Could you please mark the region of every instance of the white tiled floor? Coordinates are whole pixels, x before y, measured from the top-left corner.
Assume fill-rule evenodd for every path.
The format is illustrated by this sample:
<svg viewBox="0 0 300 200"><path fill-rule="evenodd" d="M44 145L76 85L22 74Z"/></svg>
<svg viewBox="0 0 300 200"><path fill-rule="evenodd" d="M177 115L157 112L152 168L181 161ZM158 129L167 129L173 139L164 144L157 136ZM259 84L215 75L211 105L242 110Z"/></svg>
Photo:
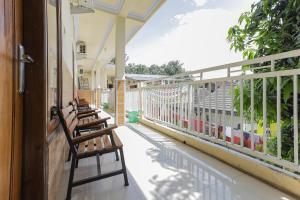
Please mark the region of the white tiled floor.
<svg viewBox="0 0 300 200"><path fill-rule="evenodd" d="M141 200L145 199L156 200L187 200L191 199L208 200L292 200L293 198L276 189L253 178L207 155L193 149L183 144L166 137L152 130L141 125L134 124L130 127L119 127L117 131L124 145L124 150L130 186L126 187L123 186L124 182L122 175L117 176L81 186L73 188L72 194L73 200ZM96 161L94 158L83 160L79 163L79 167L75 172L75 179L97 174L96 173ZM120 168L120 162L116 162L113 154L101 156L101 163L103 172L115 169ZM66 164L65 182L67 180L69 164Z"/></svg>

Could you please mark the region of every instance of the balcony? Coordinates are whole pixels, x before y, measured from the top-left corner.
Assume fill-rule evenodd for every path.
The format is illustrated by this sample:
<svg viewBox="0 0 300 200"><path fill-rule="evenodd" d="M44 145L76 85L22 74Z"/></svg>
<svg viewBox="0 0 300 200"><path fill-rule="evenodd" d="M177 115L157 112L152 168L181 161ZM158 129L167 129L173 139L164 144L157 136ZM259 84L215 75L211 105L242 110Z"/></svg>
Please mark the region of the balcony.
<svg viewBox="0 0 300 200"><path fill-rule="evenodd" d="M126 110L131 111L139 111L142 117L141 122L148 126L215 157L253 176L281 189L292 192L293 184L299 184L299 160L299 93L300 71L296 64L294 69L284 69L284 63L299 59L300 51L296 50L280 54L203 69L171 77L158 79L142 83L140 88L127 90L126 97ZM288 177L291 185L282 180ZM268 174L264 169L272 169ZM286 129L288 121L290 129ZM277 176L282 178L277 180Z"/></svg>
<svg viewBox="0 0 300 200"><path fill-rule="evenodd" d="M155 199L218 199L222 200L241 199L245 200L249 199L280 200L293 200L294 198L266 184L219 161L207 155L187 146L156 131L140 124L132 124L118 128L117 133L123 142L130 185L129 187L124 187L122 176L117 176L77 187L73 188L72 199L111 199L126 199L130 200ZM95 159L86 159L79 163L79 167L75 175L75 179L77 179L97 174ZM101 157L101 164L103 172L119 168L120 163L115 161L114 154L108 154ZM62 200L65 193L70 165L67 163L65 167L64 177L65 182L62 182L61 192ZM102 112L101 117L108 116Z"/></svg>

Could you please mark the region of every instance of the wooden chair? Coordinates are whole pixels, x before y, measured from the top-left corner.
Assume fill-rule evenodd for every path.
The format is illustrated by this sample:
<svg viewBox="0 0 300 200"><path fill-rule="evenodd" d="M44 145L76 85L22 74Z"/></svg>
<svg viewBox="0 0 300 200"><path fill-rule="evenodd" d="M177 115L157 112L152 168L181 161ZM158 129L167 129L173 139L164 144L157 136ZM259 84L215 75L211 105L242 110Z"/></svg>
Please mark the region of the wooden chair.
<svg viewBox="0 0 300 200"><path fill-rule="evenodd" d="M126 168L124 156L123 151L123 145L114 130L118 126L114 125L105 128L101 130L91 131L81 136L73 137L73 133L78 125L78 120L75 111L71 110L68 107L63 109L59 110L59 117L72 154L71 168L70 173L67 194L67 200L71 199L72 188L77 186L95 181L117 175L123 174L124 178L125 186L129 185L128 181ZM90 177L75 181L73 179L77 161L84 158L94 157L95 156L97 160L97 169L98 175ZM99 156L103 154L119 151L120 153L122 168L118 170L107 173L101 173L100 162Z"/></svg>
<svg viewBox="0 0 300 200"><path fill-rule="evenodd" d="M79 110L87 110L91 109L88 102L87 103L84 99L80 99L78 96L77 98L76 96L75 101Z"/></svg>
<svg viewBox="0 0 300 200"><path fill-rule="evenodd" d="M75 128L75 131L72 133L73 137L81 136L82 132L84 132L92 130L98 130L108 126L107 120L111 119L110 118L110 117L103 118L99 118L98 115L98 113L89 113L82 115L78 115L77 112L76 103L74 107L73 103L70 103L70 105L64 109L73 115L75 115L76 118L78 122ZM67 161L70 161L71 157L71 150L70 148ZM116 159L118 162L119 158L118 153L116 150ZM77 160L76 166L78 165L78 161Z"/></svg>
<svg viewBox="0 0 300 200"><path fill-rule="evenodd" d="M98 115L99 111L89 112L83 114L81 111L81 114L78 110L77 104L73 101L70 104L73 108L79 121L77 126L78 130L95 129L99 128L100 125L101 127L103 123L106 128L108 125L107 120L111 119L109 118L111 117L101 118Z"/></svg>
<svg viewBox="0 0 300 200"><path fill-rule="evenodd" d="M78 109L78 105L76 101L74 100L72 101L68 104L72 105L77 114L77 117L80 119L89 117L93 116L92 117L98 118L98 113L102 112L101 111L94 109L84 110L80 110Z"/></svg>

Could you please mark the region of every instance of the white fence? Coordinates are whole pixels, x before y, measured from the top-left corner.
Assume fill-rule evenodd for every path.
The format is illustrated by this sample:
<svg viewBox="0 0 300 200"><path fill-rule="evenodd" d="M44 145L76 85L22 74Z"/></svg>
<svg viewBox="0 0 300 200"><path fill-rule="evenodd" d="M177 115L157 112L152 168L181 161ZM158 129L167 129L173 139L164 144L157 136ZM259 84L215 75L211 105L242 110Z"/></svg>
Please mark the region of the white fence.
<svg viewBox="0 0 300 200"><path fill-rule="evenodd" d="M127 112L136 111L140 111L140 97L139 93L140 95L139 89L128 89L127 91L126 89L125 102L125 109Z"/></svg>
<svg viewBox="0 0 300 200"><path fill-rule="evenodd" d="M300 65L299 60L300 50L288 52L240 62L233 63L186 73L166 79L158 79L144 83L140 89L141 99L139 97L139 90L127 91L126 100L126 109L131 110L138 110L139 101L141 100L141 109L145 118L182 131L186 133L230 148L256 158L264 160L290 170L300 172L299 161L299 101ZM284 69L285 65L296 61L294 69ZM291 126L287 126L285 119L290 115ZM290 154L290 158L285 157Z"/></svg>
<svg viewBox="0 0 300 200"><path fill-rule="evenodd" d="M115 90L113 89L104 89L106 90L101 90L101 96L100 94L101 101L100 101L102 105L107 104L108 104L108 105L110 109L114 109L115 107Z"/></svg>

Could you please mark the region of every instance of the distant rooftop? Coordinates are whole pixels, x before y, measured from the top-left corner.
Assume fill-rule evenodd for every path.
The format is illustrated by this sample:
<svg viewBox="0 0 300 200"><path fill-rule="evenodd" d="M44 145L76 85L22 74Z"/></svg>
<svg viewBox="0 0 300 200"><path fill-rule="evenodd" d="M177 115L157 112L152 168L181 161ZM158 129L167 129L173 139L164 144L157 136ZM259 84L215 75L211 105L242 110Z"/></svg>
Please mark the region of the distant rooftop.
<svg viewBox="0 0 300 200"><path fill-rule="evenodd" d="M142 81L147 81L159 78L167 77L164 75L152 75L146 74L148 75L142 74L125 74L125 78L129 80Z"/></svg>

